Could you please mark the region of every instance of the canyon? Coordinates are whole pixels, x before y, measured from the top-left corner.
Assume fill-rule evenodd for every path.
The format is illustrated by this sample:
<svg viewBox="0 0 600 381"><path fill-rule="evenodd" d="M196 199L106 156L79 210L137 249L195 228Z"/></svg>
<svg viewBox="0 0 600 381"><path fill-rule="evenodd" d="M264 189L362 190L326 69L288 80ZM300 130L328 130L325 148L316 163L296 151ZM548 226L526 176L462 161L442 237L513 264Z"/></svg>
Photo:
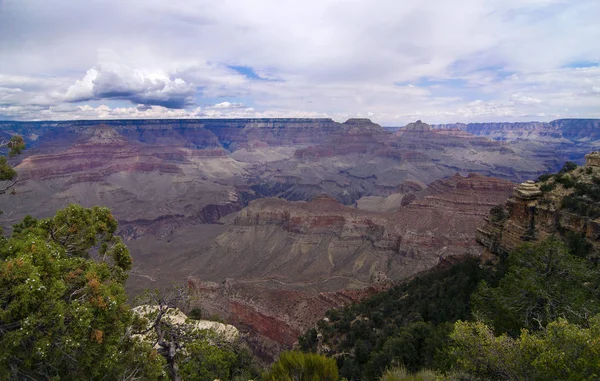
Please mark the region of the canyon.
<svg viewBox="0 0 600 381"><path fill-rule="evenodd" d="M330 119L199 119L191 120L121 120L41 122L0 122L0 135L5 139L16 133L26 138L27 150L13 161L20 178L12 193L0 197L1 223L7 229L28 214L42 219L71 203L108 206L119 221L119 234L126 240L135 262L127 285L131 296L147 288L165 287L174 282L187 282L203 312L218 316L239 327L260 355L268 359L283 348L291 348L299 333L312 326L328 309L352 303L457 255L485 253L480 245L489 209L506 201L516 184L559 169L567 159L582 163L585 154L599 145L599 121L565 120L548 123L432 126L419 121L398 129L387 129L367 119L351 119L341 124ZM585 136L577 132L585 127Z"/></svg>

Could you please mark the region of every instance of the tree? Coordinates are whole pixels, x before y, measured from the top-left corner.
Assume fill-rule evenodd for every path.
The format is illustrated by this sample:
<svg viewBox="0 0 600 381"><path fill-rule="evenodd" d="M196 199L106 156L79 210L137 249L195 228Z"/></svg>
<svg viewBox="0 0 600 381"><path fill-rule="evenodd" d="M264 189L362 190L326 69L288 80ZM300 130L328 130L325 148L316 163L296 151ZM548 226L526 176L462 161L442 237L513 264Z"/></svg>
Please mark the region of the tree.
<svg viewBox="0 0 600 381"><path fill-rule="evenodd" d="M273 363L270 369L262 378L266 381L338 381L338 370L335 360L324 356L312 353L306 353L295 351L283 352L275 363Z"/></svg>
<svg viewBox="0 0 600 381"><path fill-rule="evenodd" d="M457 322L451 337L454 343L449 354L456 360L456 370L472 375L477 379L501 380L597 380L600 376L600 315L590 319L589 328L583 328L562 318L552 322L542 331L532 333L524 329L518 338L514 339L507 335L495 336L492 330L482 322Z"/></svg>
<svg viewBox="0 0 600 381"><path fill-rule="evenodd" d="M190 300L189 292L185 288L176 286L165 289L146 293L139 298L139 302L144 303L134 309L144 320L134 332L143 336L145 340L158 349L158 353L165 359L171 380L176 381L184 380L189 381L212 381L216 379L230 379L234 376L247 376L246 380L258 374L254 368L254 360L247 349L239 342L238 331L234 328L225 326L218 323L213 323L221 326L221 332L211 329L207 329L206 324L188 318L179 308L187 308Z"/></svg>
<svg viewBox="0 0 600 381"><path fill-rule="evenodd" d="M587 260L572 255L564 244L555 238L550 238L539 244L526 244L508 255L508 272L500 281L498 287L493 288L483 282L472 298L476 316L494 327L498 333L505 332L517 337L522 327L533 331L543 329L549 322L562 317L579 324L585 324L589 318L600 311L600 292L599 285L600 275L597 269L591 267Z"/></svg>
<svg viewBox="0 0 600 381"><path fill-rule="evenodd" d="M209 331L206 331L193 341L185 346L186 351L186 355L181 361L181 374L183 379L187 381L212 381L216 379L225 380L239 379L245 381L253 379L258 375L252 355L237 341L229 341L225 340L219 335Z"/></svg>
<svg viewBox="0 0 600 381"><path fill-rule="evenodd" d="M126 301L124 286L132 262L127 248L115 234L117 222L107 208L96 207L88 209L73 204L48 219L38 220L29 216L15 226L11 237L0 239L0 349L0 379L59 379L63 380L98 379L159 379L163 373L163 361L149 345L133 338L129 333L134 316Z"/></svg>
<svg viewBox="0 0 600 381"><path fill-rule="evenodd" d="M192 336L197 334L193 329L181 324L174 324L173 317L179 314L178 306L187 302L189 298L188 292L184 289L180 287L173 287L167 291L156 290L147 293L139 299L144 301L148 304L137 307L143 317L148 320L148 324L143 324L143 329L136 331L136 333L147 336L154 346L158 346L158 353L163 356L167 363L171 380L174 381L181 381L181 377L179 371L178 355L184 347L185 341L192 341Z"/></svg>
<svg viewBox="0 0 600 381"><path fill-rule="evenodd" d="M0 188L0 194L6 193L9 189L15 185L18 180L19 179L15 180L17 173L8 162L7 157L13 157L20 153L24 150L25 146L24 139L20 136L13 136L9 141L4 140L0 141L0 150L7 149L9 150L2 155L4 156L0 156L0 181L9 181L14 180L12 183L9 184Z"/></svg>

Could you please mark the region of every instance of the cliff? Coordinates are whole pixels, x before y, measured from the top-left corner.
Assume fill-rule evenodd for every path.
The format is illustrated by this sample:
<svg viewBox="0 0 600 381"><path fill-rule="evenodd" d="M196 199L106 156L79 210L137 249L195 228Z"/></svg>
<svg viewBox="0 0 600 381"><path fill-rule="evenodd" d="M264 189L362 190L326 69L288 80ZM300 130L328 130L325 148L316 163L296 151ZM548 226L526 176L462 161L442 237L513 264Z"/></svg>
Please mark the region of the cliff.
<svg viewBox="0 0 600 381"><path fill-rule="evenodd" d="M300 201L293 202L271 198L255 200L229 220L226 230L215 238L210 246L190 256L185 265L196 269L189 279L202 308L217 313L253 333L267 354L275 348L289 348L299 333L314 324L327 309L345 305L373 292L372 286L378 289L388 287L388 281L403 279L430 268L457 254L480 254L480 249L475 240L475 229L482 224L489 209L506 199L515 184L506 181L473 174L466 177L458 175L436 181L427 190L408 183L404 190L413 191L414 199L393 213L368 211L346 206L324 194L308 202ZM266 341L259 341L260 336L266 336Z"/></svg>
<svg viewBox="0 0 600 381"><path fill-rule="evenodd" d="M486 219L486 225L477 230L477 240L485 249L485 256L493 261L513 250L525 242L538 242L552 235L562 236L569 244L576 243L586 251L586 255L596 256L600 251L600 192L600 153L594 152L587 155L585 165L575 168L564 168L559 174L542 176L537 182L527 181L514 188L512 197L501 207L494 208Z"/></svg>

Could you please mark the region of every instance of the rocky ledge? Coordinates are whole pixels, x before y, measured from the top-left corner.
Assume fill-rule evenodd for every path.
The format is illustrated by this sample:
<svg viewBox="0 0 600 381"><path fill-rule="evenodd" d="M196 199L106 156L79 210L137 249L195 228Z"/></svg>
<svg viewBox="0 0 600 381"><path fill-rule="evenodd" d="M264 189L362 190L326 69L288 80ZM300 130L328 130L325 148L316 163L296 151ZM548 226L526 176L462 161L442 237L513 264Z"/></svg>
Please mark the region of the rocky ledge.
<svg viewBox="0 0 600 381"><path fill-rule="evenodd" d="M600 181L600 152L592 152L586 156L586 165L554 175L549 175L537 182L527 181L515 187L512 196L505 204L493 209L486 218L486 224L477 230L476 240L485 249L484 256L494 263L499 257L507 254L525 242L539 242L553 235L564 236L574 234L587 242L593 252L600 253L600 220L595 211L598 205L584 192L595 187Z"/></svg>

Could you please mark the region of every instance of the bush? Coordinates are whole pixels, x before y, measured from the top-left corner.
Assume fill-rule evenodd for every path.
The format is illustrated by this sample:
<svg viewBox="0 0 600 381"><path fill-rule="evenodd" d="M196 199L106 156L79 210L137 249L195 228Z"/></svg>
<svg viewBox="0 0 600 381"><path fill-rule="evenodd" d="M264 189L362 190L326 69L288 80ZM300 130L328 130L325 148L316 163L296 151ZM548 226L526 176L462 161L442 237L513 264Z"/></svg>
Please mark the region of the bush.
<svg viewBox="0 0 600 381"><path fill-rule="evenodd" d="M220 339L217 335L207 334L204 338L197 340L185 346L188 357L181 362L180 369L182 379L189 381L211 381L218 379L229 380L237 376L242 376L244 380L251 379L258 374L253 358L249 351L239 343L230 343Z"/></svg>
<svg viewBox="0 0 600 381"><path fill-rule="evenodd" d="M263 375L263 380L268 381L338 381L338 369L335 360L324 356L312 353L305 353L297 351L289 351L282 353L277 361L273 363L270 370Z"/></svg>
<svg viewBox="0 0 600 381"><path fill-rule="evenodd" d="M495 205L490 211L491 220L494 222L501 222L505 220L508 216L504 209L503 205Z"/></svg>
<svg viewBox="0 0 600 381"><path fill-rule="evenodd" d="M563 185L564 188L569 189L574 187L575 185L575 181L568 175L559 175L555 177L555 182Z"/></svg>
<svg viewBox="0 0 600 381"><path fill-rule="evenodd" d="M549 192L556 188L556 183L552 182L554 183L546 183L541 185L540 190L545 193L548 192Z"/></svg>
<svg viewBox="0 0 600 381"><path fill-rule="evenodd" d="M559 174L564 174L569 172L572 171L578 167L579 166L575 163L571 161L567 161L559 172Z"/></svg>
<svg viewBox="0 0 600 381"><path fill-rule="evenodd" d="M456 360L456 369L476 379L495 380L597 380L600 373L600 362L598 362L598 354L600 350L600 316L590 318L584 326L579 326L561 318L548 324L547 329L534 333L521 329L519 336L514 339L506 335L496 336L491 328L480 322L457 322L451 337L455 344L449 354Z"/></svg>
<svg viewBox="0 0 600 381"><path fill-rule="evenodd" d="M202 312L201 308L193 308L190 312L188 316L189 316L189 318L196 320L201 320L202 318Z"/></svg>
<svg viewBox="0 0 600 381"><path fill-rule="evenodd" d="M434 381L438 379L438 378L435 372L428 370L423 370L418 372L414 374L410 374L403 366L399 367L396 367L389 369L381 375L380 381Z"/></svg>

